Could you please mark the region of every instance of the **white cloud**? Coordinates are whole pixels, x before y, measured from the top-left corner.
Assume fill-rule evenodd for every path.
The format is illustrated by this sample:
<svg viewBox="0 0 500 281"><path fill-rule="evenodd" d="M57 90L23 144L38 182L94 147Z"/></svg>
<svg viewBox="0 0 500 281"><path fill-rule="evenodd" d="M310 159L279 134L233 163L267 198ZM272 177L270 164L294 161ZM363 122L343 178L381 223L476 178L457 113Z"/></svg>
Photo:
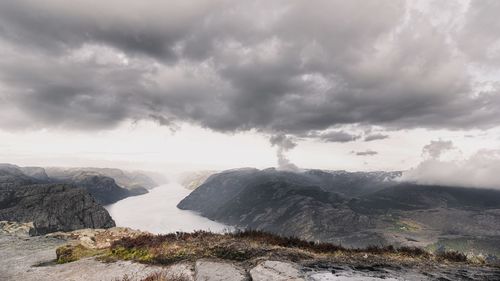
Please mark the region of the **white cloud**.
<svg viewBox="0 0 500 281"><path fill-rule="evenodd" d="M414 168L404 172L401 180L406 181L411 181L423 184L428 184L452 186L456 186L500 189L500 150L490 150L482 149L469 157L461 160L454 160L444 161L437 158L430 158L423 161Z"/></svg>

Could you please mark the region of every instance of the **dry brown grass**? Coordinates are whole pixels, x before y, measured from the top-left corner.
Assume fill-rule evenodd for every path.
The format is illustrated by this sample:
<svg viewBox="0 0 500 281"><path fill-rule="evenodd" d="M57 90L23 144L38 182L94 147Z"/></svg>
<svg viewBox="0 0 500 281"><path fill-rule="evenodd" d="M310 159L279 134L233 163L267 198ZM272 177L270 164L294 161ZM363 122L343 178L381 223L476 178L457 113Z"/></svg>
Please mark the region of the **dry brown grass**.
<svg viewBox="0 0 500 281"><path fill-rule="evenodd" d="M181 261L192 261L202 258L215 258L236 261L245 261L257 258L268 257L276 257L289 260L301 260L317 258L342 257L346 258L357 257L363 257L368 254L373 257L381 257L395 259L443 260L455 262L463 262L467 260L455 253L445 254L438 256L432 254L420 248L412 247L406 247L396 248L392 246L382 247L369 247L362 249L352 249L329 243L319 243L307 241L292 237L284 237L260 231L251 230L222 234L200 231L189 233L180 233L161 235L144 235L132 238L126 237L113 243L110 248L108 258L115 259L123 259L155 264L169 264Z"/></svg>
<svg viewBox="0 0 500 281"><path fill-rule="evenodd" d="M447 252L436 255L430 253L420 248L410 247L396 248L392 246L380 247L369 247L362 249L352 249L329 243L319 243L307 241L292 237L284 237L260 231L254 231L250 230L231 233L219 234L203 231L188 233L174 233L162 235L145 234L131 237L124 237L113 242L109 248L100 250L100 259L104 261L127 260L151 264L167 265L182 261L195 261L202 258L231 260L240 262L253 261L262 258L269 258L294 261L309 260L319 260L323 259L344 262L367 262L367 255L373 262L401 262L414 263L439 261L464 262L468 259L459 253ZM64 262L70 262L85 256L87 252L91 255L95 255L95 251L86 251L79 246L73 247L64 246L57 250L59 261Z"/></svg>

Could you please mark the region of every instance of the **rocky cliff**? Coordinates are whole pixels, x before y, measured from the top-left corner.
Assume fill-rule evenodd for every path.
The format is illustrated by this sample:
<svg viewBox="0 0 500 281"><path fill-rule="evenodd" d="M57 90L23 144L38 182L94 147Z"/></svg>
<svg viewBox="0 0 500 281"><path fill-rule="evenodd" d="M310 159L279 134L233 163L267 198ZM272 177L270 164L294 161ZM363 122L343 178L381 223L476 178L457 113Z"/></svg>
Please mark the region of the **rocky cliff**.
<svg viewBox="0 0 500 281"><path fill-rule="evenodd" d="M0 220L24 222L31 222L33 226L32 234L37 235L57 231L66 231L89 227L102 228L114 227L114 222L108 213L92 196L89 192L72 184L53 183L45 178L43 169L37 168L30 168L23 170L15 165L4 164L0 166Z"/></svg>
<svg viewBox="0 0 500 281"><path fill-rule="evenodd" d="M71 185L59 184L39 184L35 185L28 185L13 187L6 187L0 188L0 220L26 222L33 222L35 230L33 234L38 235L58 231L67 231L84 228L106 228L113 227L115 223L108 213L102 206L98 204L90 194L84 190Z"/></svg>

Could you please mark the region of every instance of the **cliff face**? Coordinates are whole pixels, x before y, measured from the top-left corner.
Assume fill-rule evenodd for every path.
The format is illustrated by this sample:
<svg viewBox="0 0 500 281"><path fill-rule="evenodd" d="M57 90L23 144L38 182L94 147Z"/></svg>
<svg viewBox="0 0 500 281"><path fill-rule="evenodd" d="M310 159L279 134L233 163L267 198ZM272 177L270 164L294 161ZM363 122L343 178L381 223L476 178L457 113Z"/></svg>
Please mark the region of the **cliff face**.
<svg viewBox="0 0 500 281"><path fill-rule="evenodd" d="M32 185L0 188L0 220L26 222L33 222L35 231L37 235L58 231L67 231L84 228L108 228L116 225L106 210L94 200L90 194L84 190L75 187L71 185L61 184L38 184Z"/></svg>

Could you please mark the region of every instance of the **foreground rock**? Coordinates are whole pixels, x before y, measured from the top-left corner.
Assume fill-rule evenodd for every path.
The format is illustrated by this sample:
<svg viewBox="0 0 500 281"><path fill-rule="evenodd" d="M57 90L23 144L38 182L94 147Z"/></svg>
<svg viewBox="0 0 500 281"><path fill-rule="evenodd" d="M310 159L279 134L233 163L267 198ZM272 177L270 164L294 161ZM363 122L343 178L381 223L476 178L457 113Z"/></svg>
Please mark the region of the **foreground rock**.
<svg viewBox="0 0 500 281"><path fill-rule="evenodd" d="M321 255L294 248L266 246L263 240L252 240L242 237L221 241L230 236L213 236L221 244L215 245L209 234L188 236L173 234L167 245L161 245L161 236L144 236L146 233L126 228L112 228L110 229L87 229L64 233L56 233L44 236L30 237L24 235L0 233L0 281L14 280L33 281L63 280L82 281L117 281L127 280L132 281L157 280L196 281L237 280L272 281L281 280L296 281L300 280L315 281L348 280L390 281L399 280L499 280L500 269L486 266L480 266L464 263L436 263L423 259L400 256L394 256L389 259L382 255L346 253L339 252L335 254ZM135 247L131 253L140 254L142 243L156 245L154 251L162 251L180 258L179 253L186 253L194 251L200 246L203 253L214 248L221 258L188 258L164 263L153 260L144 260L140 263L129 260L117 259L110 260L109 244L125 239ZM97 254L61 264L57 263L56 249L76 247L96 250ZM246 259L245 250L235 244L239 243L254 248L249 250L258 252L259 257ZM9 224L8 229L22 229L23 225ZM175 241L184 241L184 244L175 244ZM132 254L128 259L135 259Z"/></svg>
<svg viewBox="0 0 500 281"><path fill-rule="evenodd" d="M36 233L34 226L32 222L26 223L22 223L6 221L0 221L0 234L8 234L15 235L20 237L25 236L34 236Z"/></svg>
<svg viewBox="0 0 500 281"><path fill-rule="evenodd" d="M197 261L195 267L195 280L198 281L248 281L250 280L244 270L240 268L233 264L227 263L207 261Z"/></svg>
<svg viewBox="0 0 500 281"><path fill-rule="evenodd" d="M191 274L191 266L177 265L171 268L147 265L126 261L119 261L112 263L105 263L95 260L95 258L86 258L71 263L57 264L54 261L56 257L56 248L68 242L68 240L59 238L41 236L25 238L9 235L0 235L0 281L10 281L14 280L33 281L52 281L56 280L75 281L111 281L120 280L126 276L132 280L140 280L153 273L165 271L179 272L186 276Z"/></svg>
<svg viewBox="0 0 500 281"><path fill-rule="evenodd" d="M32 234L37 235L58 231L68 231L85 228L107 228L115 226L114 222L107 211L100 205L95 200L88 192L70 185L62 184L36 184L38 185L15 186L0 186L0 220L8 221L27 222L32 222L34 230Z"/></svg>
<svg viewBox="0 0 500 281"><path fill-rule="evenodd" d="M282 281L304 281L304 275L300 272L299 267L293 264L284 262L276 261L266 261L253 268L250 272L253 281L265 281L269 280Z"/></svg>

